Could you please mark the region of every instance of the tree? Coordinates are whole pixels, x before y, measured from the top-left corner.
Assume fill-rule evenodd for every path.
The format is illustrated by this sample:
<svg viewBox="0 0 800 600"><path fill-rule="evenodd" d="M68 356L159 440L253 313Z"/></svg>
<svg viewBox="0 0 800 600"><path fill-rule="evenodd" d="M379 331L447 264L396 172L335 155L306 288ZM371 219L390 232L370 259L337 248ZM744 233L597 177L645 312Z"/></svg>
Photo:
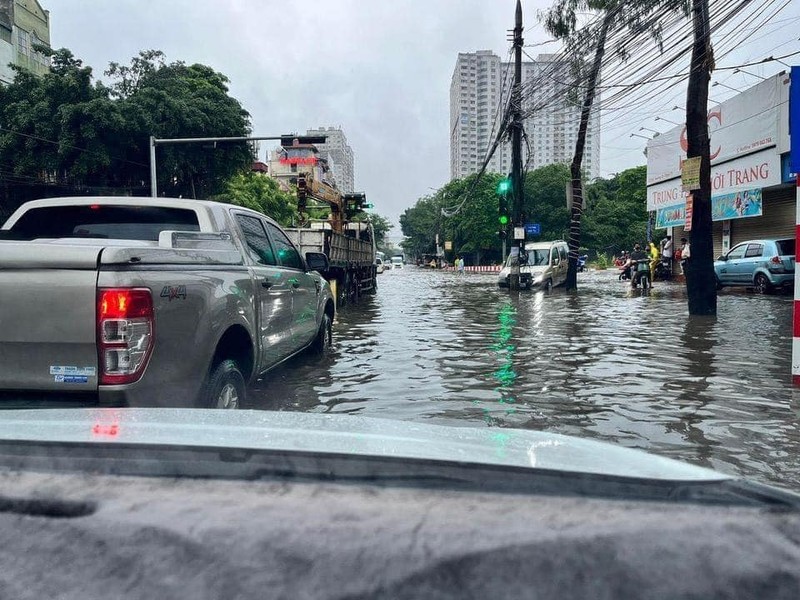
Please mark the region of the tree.
<svg viewBox="0 0 800 600"><path fill-rule="evenodd" d="M92 85L92 69L85 66L66 49L56 50L45 49L52 62L51 72L39 77L21 68L15 67L15 82L8 86L0 87L0 154L5 175L14 181L59 184L66 186L97 186L129 183L114 170L125 164L124 140L128 130L124 114L109 98L109 90L100 84Z"/></svg>
<svg viewBox="0 0 800 600"><path fill-rule="evenodd" d="M442 244L446 239L453 242L453 255L469 254L473 256L476 263L501 260L501 240L498 233L502 228L499 222L497 187L503 176L495 173L486 173L480 179L475 175L448 183L433 194L419 199L415 205L404 212L400 219L403 234L407 237L403 244L404 250L415 255L435 253L435 239L438 232ZM564 189L569 179L569 169L564 165L557 164L545 166L528 173L525 179L525 195L526 203L523 209L528 216L528 220L541 223L542 233L539 239L563 239L568 219Z"/></svg>
<svg viewBox="0 0 800 600"><path fill-rule="evenodd" d="M406 239L401 244L404 251L413 256L435 253L435 237L438 231L441 220L441 212L442 206L441 197L433 196L425 196L417 200L414 206L406 209L400 217L401 230Z"/></svg>
<svg viewBox="0 0 800 600"><path fill-rule="evenodd" d="M378 214L371 214L368 219L372 222L376 246L380 249L385 248L386 236L388 233L394 226L389 220L389 219Z"/></svg>
<svg viewBox="0 0 800 600"><path fill-rule="evenodd" d="M708 6L708 0L692 0L694 41L692 46L691 67L687 89L686 112L687 158L700 157L700 188L692 193L691 253L691 263L686 275L689 315L716 315L716 297L713 248L709 135L707 123L707 106L709 90L710 74L713 68L713 53L711 45Z"/></svg>
<svg viewBox="0 0 800 600"><path fill-rule="evenodd" d="M0 87L0 180L3 184L5 211L32 197L61 195L70 193L144 195L149 191L149 137L244 136L249 132L249 116L237 100L228 95L227 77L204 65L167 64L159 51L142 52L127 68L112 64L108 72L115 82L109 87L93 81L92 69L86 66L67 49L54 50L37 45L36 50L51 56L51 71L39 77L21 68L15 68L15 80L11 85ZM222 145L216 150L191 144L159 149L159 187L170 196L207 197L221 192L230 178L251 164L253 156L250 148L245 144Z"/></svg>
<svg viewBox="0 0 800 600"><path fill-rule="evenodd" d="M636 242L642 243L646 236L647 211L646 206L646 166L640 166L622 172L609 179L599 179L586 187L586 205L583 217L583 240L584 246L602 253L610 252L616 253L624 249L631 249Z"/></svg>
<svg viewBox="0 0 800 600"><path fill-rule="evenodd" d="M244 171L236 174L226 181L223 193L213 196L214 200L230 203L263 213L284 226L291 226L297 214L297 202L294 196L282 190L275 179L252 171Z"/></svg>
<svg viewBox="0 0 800 600"><path fill-rule="evenodd" d="M565 190L566 185L570 180L570 170L565 164L553 164L544 166L527 173L525 180L525 203L524 211L528 217L527 221L541 224L541 236L537 239L546 240L556 240L565 238L569 215L566 203Z"/></svg>
<svg viewBox="0 0 800 600"><path fill-rule="evenodd" d="M586 80L578 132L573 158L570 167L572 183L572 206L568 239L569 249L568 273L565 288L569 290L577 289L577 263L580 250L581 232L581 221L584 205L583 198L582 163L589 120L605 51L607 35L612 28L627 27L635 33L649 30L657 40L660 34L658 9L683 6L685 0L640 0L632 2L623 0L556 0L555 4L545 13L544 28L555 37L564 41L578 57L575 70L580 73L583 69L583 54L593 45L594 55ZM577 29L577 14L586 11L600 12L600 24L595 28Z"/></svg>
<svg viewBox="0 0 800 600"><path fill-rule="evenodd" d="M153 50L143 52L132 60L129 68L112 64L107 74L116 80L112 88L135 124L138 134L133 141L142 162L148 163L149 136L160 138L216 137L246 137L250 131L249 115L237 100L228 94L228 78L207 66L199 64L187 65L182 62L166 63L162 53ZM249 168L254 158L252 148L244 142L206 144L187 144L163 146L157 150L159 190L166 195L199 198L204 198L221 192L227 180L243 169Z"/></svg>

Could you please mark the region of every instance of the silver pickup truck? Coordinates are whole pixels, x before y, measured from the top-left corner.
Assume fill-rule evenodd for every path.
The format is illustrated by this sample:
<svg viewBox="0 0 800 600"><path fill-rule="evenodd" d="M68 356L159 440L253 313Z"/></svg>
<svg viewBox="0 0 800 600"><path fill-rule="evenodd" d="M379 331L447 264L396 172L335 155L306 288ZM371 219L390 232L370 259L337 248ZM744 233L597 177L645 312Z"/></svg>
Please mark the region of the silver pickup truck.
<svg viewBox="0 0 800 600"><path fill-rule="evenodd" d="M228 204L169 198L53 198L30 202L18 209L0 229L0 400L74 400L112 406L156 406L237 408L246 405L246 385L286 359L307 349L323 354L330 346L335 307L328 284L317 272L328 268L325 254L308 252L303 258L282 229L272 220L259 213Z"/></svg>

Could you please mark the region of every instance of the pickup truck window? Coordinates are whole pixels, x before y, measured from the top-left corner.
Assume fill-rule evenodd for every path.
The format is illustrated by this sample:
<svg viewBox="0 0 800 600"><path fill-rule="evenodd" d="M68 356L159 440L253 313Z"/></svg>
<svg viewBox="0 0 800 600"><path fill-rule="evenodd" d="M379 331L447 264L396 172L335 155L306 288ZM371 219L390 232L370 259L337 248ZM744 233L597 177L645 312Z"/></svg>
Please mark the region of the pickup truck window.
<svg viewBox="0 0 800 600"><path fill-rule="evenodd" d="M270 223L265 223L275 245L281 265L290 268L303 269L303 264L299 254L287 236L278 228Z"/></svg>
<svg viewBox="0 0 800 600"><path fill-rule="evenodd" d="M25 212L12 227L12 231L27 239L48 238L74 238L79 237L157 241L161 231L173 230L186 231L200 231L196 213L191 210L162 207L91 205L76 206L72 205L35 208Z"/></svg>
<svg viewBox="0 0 800 600"><path fill-rule="evenodd" d="M274 252L265 231L262 223L259 219L245 215L240 214L236 214L236 219L241 229L251 256L254 260L260 264L267 265L277 265Z"/></svg>

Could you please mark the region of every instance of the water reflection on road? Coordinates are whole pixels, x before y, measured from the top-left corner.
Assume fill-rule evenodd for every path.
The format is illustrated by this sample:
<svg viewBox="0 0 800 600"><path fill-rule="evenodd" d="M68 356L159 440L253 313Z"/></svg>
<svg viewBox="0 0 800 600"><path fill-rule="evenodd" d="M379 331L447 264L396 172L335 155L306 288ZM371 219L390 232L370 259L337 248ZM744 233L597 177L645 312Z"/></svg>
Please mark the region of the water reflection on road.
<svg viewBox="0 0 800 600"><path fill-rule="evenodd" d="M510 292L496 288L492 274L455 275L408 267L379 275L380 291L357 308L341 310L335 328L336 349L328 359L300 359L274 372L255 387L258 408L341 413L458 425L528 428L602 439L800 490L800 439L797 403L790 381L792 301L786 297L764 297L744 292L723 292L719 299L717 319L687 318L685 289L679 284L659 284L648 294L632 291L611 272L581 274L579 295Z"/></svg>

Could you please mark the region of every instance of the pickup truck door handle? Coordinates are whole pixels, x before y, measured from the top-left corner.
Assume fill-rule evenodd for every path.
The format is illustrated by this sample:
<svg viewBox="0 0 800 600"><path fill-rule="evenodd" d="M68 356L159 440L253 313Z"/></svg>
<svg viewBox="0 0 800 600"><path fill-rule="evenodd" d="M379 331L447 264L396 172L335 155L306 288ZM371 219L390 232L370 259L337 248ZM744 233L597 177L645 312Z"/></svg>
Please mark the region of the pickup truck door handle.
<svg viewBox="0 0 800 600"><path fill-rule="evenodd" d="M261 285L262 287L268 289L272 287L273 283L270 279L266 278L261 280Z"/></svg>

